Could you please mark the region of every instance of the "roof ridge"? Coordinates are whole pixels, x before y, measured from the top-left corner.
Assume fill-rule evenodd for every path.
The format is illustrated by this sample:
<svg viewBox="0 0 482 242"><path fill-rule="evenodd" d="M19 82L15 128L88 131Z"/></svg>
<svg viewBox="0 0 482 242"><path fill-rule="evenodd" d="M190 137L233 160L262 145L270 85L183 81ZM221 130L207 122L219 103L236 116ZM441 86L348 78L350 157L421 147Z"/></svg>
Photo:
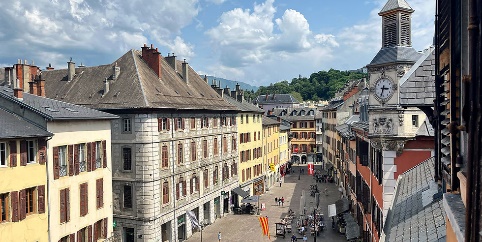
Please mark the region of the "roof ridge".
<svg viewBox="0 0 482 242"><path fill-rule="evenodd" d="M150 106L146 96L142 81L140 75L138 68L137 61L135 57L135 55L134 50L131 50L131 52L134 62L135 69L136 71L136 75L140 86L144 101L144 105L146 106ZM150 69L152 70L153 69L149 68Z"/></svg>

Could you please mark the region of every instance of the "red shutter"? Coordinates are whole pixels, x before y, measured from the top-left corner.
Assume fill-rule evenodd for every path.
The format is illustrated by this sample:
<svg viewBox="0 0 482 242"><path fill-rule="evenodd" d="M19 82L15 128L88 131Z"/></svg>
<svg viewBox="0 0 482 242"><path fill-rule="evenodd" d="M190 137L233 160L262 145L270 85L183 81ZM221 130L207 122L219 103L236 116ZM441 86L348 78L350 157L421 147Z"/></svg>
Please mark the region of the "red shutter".
<svg viewBox="0 0 482 242"><path fill-rule="evenodd" d="M82 231L78 230L80 231L77 231L77 242L83 242L82 235Z"/></svg>
<svg viewBox="0 0 482 242"><path fill-rule="evenodd" d="M84 197L85 195L84 204L84 213L85 215L88 214L89 207L88 188L88 183L85 183L84 186Z"/></svg>
<svg viewBox="0 0 482 242"><path fill-rule="evenodd" d="M73 147L74 153L73 159L74 165L74 174L77 175L78 175L80 171L79 158L79 144L75 144Z"/></svg>
<svg viewBox="0 0 482 242"><path fill-rule="evenodd" d="M97 198L97 208L99 208L103 207L103 179L101 178L97 180L96 192Z"/></svg>
<svg viewBox="0 0 482 242"><path fill-rule="evenodd" d="M38 195L38 213L41 214L45 213L45 185L42 185L37 187Z"/></svg>
<svg viewBox="0 0 482 242"><path fill-rule="evenodd" d="M53 167L54 179L58 179L59 177L59 172L60 168L59 161L59 147L53 147Z"/></svg>
<svg viewBox="0 0 482 242"><path fill-rule="evenodd" d="M90 242L93 242L92 233L92 225L89 225L88 228L88 240L86 241Z"/></svg>
<svg viewBox="0 0 482 242"><path fill-rule="evenodd" d="M46 163L46 146L47 142L46 139L40 138L38 141L38 158L39 164L43 164L42 165Z"/></svg>
<svg viewBox="0 0 482 242"><path fill-rule="evenodd" d="M107 232L108 228L108 218L104 218L103 221L103 232L102 237L106 239L107 239L108 231Z"/></svg>
<svg viewBox="0 0 482 242"><path fill-rule="evenodd" d="M91 147L92 156L91 158L92 166L91 164L92 168L92 171L95 171L96 169L96 142L92 142L90 143Z"/></svg>
<svg viewBox="0 0 482 242"><path fill-rule="evenodd" d="M75 232L74 234L70 234L70 240L68 241L75 241Z"/></svg>
<svg viewBox="0 0 482 242"><path fill-rule="evenodd" d="M67 190L63 189L61 190L60 191L60 223L67 222L65 221L66 215L66 199L65 195L66 195L65 191Z"/></svg>
<svg viewBox="0 0 482 242"><path fill-rule="evenodd" d="M20 143L20 165L22 166L26 166L27 162L27 142L24 140L23 139Z"/></svg>
<svg viewBox="0 0 482 242"><path fill-rule="evenodd" d="M162 129L162 118L158 118L158 131L159 133Z"/></svg>
<svg viewBox="0 0 482 242"><path fill-rule="evenodd" d="M16 167L17 165L17 145L16 147L17 142L15 141L11 141L9 142L10 150L10 166L12 167Z"/></svg>
<svg viewBox="0 0 482 242"><path fill-rule="evenodd" d="M99 238L98 229L99 231L99 223L97 222L94 223L93 232L93 237L94 241L97 241Z"/></svg>
<svg viewBox="0 0 482 242"><path fill-rule="evenodd" d="M85 199L84 201L84 184L80 184L80 190L79 188L80 192L79 203L80 212L80 216L84 216L85 215L84 212L84 207L85 209L84 203Z"/></svg>
<svg viewBox="0 0 482 242"><path fill-rule="evenodd" d="M91 163L92 156L92 152L90 143L86 143L87 151L87 163L86 161L87 165L87 170L88 172L92 171L92 161Z"/></svg>
<svg viewBox="0 0 482 242"><path fill-rule="evenodd" d="M10 194L11 198L12 214L12 222L18 222L19 220L18 209L19 211L18 193L17 191L12 191Z"/></svg>
<svg viewBox="0 0 482 242"><path fill-rule="evenodd" d="M66 188L65 200L66 216L66 220L67 222L70 221L70 197L69 199L70 195L70 189L68 188Z"/></svg>
<svg viewBox="0 0 482 242"><path fill-rule="evenodd" d="M73 152L74 154L73 149L73 145L68 145L68 160L69 172L69 176L73 176L74 174L74 167Z"/></svg>
<svg viewBox="0 0 482 242"><path fill-rule="evenodd" d="M103 151L102 149L102 154L103 168L106 168L107 166L107 160L106 145L106 140L102 140L101 144Z"/></svg>
<svg viewBox="0 0 482 242"><path fill-rule="evenodd" d="M26 218L26 190L24 189L19 191L19 197L20 203L19 210L20 208L19 215L19 219L20 221Z"/></svg>
<svg viewBox="0 0 482 242"><path fill-rule="evenodd" d="M168 132L170 129L170 118L166 118L167 122L166 123L168 124L166 124Z"/></svg>

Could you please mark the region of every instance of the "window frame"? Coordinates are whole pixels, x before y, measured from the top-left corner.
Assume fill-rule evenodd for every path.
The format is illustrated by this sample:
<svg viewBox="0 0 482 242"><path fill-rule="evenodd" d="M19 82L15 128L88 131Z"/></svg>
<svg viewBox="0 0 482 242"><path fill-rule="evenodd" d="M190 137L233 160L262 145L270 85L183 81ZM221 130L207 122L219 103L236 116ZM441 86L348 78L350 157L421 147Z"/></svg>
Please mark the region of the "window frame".
<svg viewBox="0 0 482 242"><path fill-rule="evenodd" d="M9 153L8 155L7 147L7 143L5 142L0 142L0 167L8 167L8 158L7 160Z"/></svg>
<svg viewBox="0 0 482 242"><path fill-rule="evenodd" d="M170 200L169 186L169 182L165 180L162 185L162 204L164 205L169 204Z"/></svg>
<svg viewBox="0 0 482 242"><path fill-rule="evenodd" d="M131 172L132 170L132 147L131 147L126 146L122 147L122 165L123 163L122 167L123 171L127 171ZM126 169L126 158L128 158L129 169ZM125 151L128 150L129 150L129 154L127 157Z"/></svg>
<svg viewBox="0 0 482 242"><path fill-rule="evenodd" d="M124 184L122 192L122 208L125 210L132 210L134 206L133 201L133 186L130 184ZM130 192L125 189L128 188L130 189ZM127 196L125 195L129 193L130 193L129 196ZM128 200L129 199L131 200ZM127 205L129 206L126 206Z"/></svg>
<svg viewBox="0 0 482 242"><path fill-rule="evenodd" d="M122 118L122 133L132 133L132 121L130 117L126 117Z"/></svg>
<svg viewBox="0 0 482 242"><path fill-rule="evenodd" d="M179 142L177 148L177 163L179 164L183 164L184 160L184 159L183 143Z"/></svg>
<svg viewBox="0 0 482 242"><path fill-rule="evenodd" d="M68 151L67 146L63 145L65 146L58 146L59 168L59 177L69 176L68 172L69 168L68 165L68 159L67 155Z"/></svg>
<svg viewBox="0 0 482 242"><path fill-rule="evenodd" d="M8 193L3 193L1 194L0 195L0 224L5 222L9 222L10 220L10 198L10 194Z"/></svg>
<svg viewBox="0 0 482 242"><path fill-rule="evenodd" d="M37 162L37 144L36 140L26 140L27 154L27 164L33 164Z"/></svg>

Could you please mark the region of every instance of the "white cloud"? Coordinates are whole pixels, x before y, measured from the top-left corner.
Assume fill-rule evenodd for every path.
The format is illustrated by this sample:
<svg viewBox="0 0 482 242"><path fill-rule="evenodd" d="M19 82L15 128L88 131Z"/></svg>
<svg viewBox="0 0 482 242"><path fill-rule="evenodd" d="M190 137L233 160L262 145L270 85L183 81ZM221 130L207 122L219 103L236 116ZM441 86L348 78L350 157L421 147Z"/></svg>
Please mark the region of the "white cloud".
<svg viewBox="0 0 482 242"><path fill-rule="evenodd" d="M207 0L207 1L218 5L223 3L227 1L225 0Z"/></svg>

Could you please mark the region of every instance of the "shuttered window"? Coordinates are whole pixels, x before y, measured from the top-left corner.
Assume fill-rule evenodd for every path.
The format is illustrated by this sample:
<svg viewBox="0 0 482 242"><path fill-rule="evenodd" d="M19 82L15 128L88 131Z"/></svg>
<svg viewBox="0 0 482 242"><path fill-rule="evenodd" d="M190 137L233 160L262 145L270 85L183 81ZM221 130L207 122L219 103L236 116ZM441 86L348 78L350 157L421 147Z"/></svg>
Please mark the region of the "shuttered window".
<svg viewBox="0 0 482 242"><path fill-rule="evenodd" d="M102 150L102 167L105 168L107 167L107 147L106 140L102 140L101 142Z"/></svg>
<svg viewBox="0 0 482 242"><path fill-rule="evenodd" d="M233 137L232 140L232 150L235 151L237 150L237 143L236 144L237 140L236 142L236 138Z"/></svg>
<svg viewBox="0 0 482 242"><path fill-rule="evenodd" d="M0 194L0 223L9 221L9 206L10 208L9 201L9 194L7 193L3 193L5 194Z"/></svg>
<svg viewBox="0 0 482 242"><path fill-rule="evenodd" d="M27 141L23 140L21 141L20 142L20 165L22 166L26 166L27 162Z"/></svg>
<svg viewBox="0 0 482 242"><path fill-rule="evenodd" d="M19 220L19 193L16 191L14 191L10 193L11 204L12 212L12 222L18 222Z"/></svg>
<svg viewBox="0 0 482 242"><path fill-rule="evenodd" d="M206 169L203 171L204 187L204 188L208 188L209 186L209 173L208 169Z"/></svg>
<svg viewBox="0 0 482 242"><path fill-rule="evenodd" d="M182 143L178 143L177 154L177 156L178 164L182 164L183 162L184 153L183 150L183 145Z"/></svg>
<svg viewBox="0 0 482 242"><path fill-rule="evenodd" d="M213 173L213 184L215 184L215 186L218 182L218 175L219 171L218 170L218 166L215 166Z"/></svg>
<svg viewBox="0 0 482 242"><path fill-rule="evenodd" d="M88 214L88 183L82 183L84 184L80 184L80 216L84 216Z"/></svg>
<svg viewBox="0 0 482 242"><path fill-rule="evenodd" d="M162 154L162 159L161 164L162 168L164 168L168 167L169 164L168 159L168 149L167 145L163 145L161 150Z"/></svg>
<svg viewBox="0 0 482 242"><path fill-rule="evenodd" d="M34 140L28 140L27 142L26 140L27 150L27 163L35 163L36 161L37 152L36 141Z"/></svg>
<svg viewBox="0 0 482 242"><path fill-rule="evenodd" d="M224 153L228 152L227 138L225 137L223 137L223 151Z"/></svg>
<svg viewBox="0 0 482 242"><path fill-rule="evenodd" d="M196 118L195 117L191 117L190 123L191 125L191 129L196 129Z"/></svg>
<svg viewBox="0 0 482 242"><path fill-rule="evenodd" d="M60 190L60 223L64 223L69 221L70 219L70 197L70 192L69 188L65 188L65 189Z"/></svg>
<svg viewBox="0 0 482 242"><path fill-rule="evenodd" d="M170 127L169 119L167 118L158 118L158 131L169 131L170 129L169 125Z"/></svg>
<svg viewBox="0 0 482 242"><path fill-rule="evenodd" d="M193 141L191 143L191 161L195 161L196 159L196 143L197 142Z"/></svg>
<svg viewBox="0 0 482 242"><path fill-rule="evenodd" d="M163 182L162 191L163 198L162 203L164 204L168 204L169 202L169 183L166 181Z"/></svg>
<svg viewBox="0 0 482 242"><path fill-rule="evenodd" d="M38 207L38 213L41 214L45 213L45 185L42 185L37 187L37 191Z"/></svg>
<svg viewBox="0 0 482 242"><path fill-rule="evenodd" d="M7 146L5 142L0 142L0 166L7 166Z"/></svg>
<svg viewBox="0 0 482 242"><path fill-rule="evenodd" d="M208 156L208 149L207 140L203 140L203 158L207 158Z"/></svg>
<svg viewBox="0 0 482 242"><path fill-rule="evenodd" d="M9 144L10 162L10 166L12 167L16 167L17 165L17 142L15 141L10 141Z"/></svg>
<svg viewBox="0 0 482 242"><path fill-rule="evenodd" d="M96 180L96 205L97 209L102 208L104 204L103 197L104 193L103 184L103 178L101 178Z"/></svg>
<svg viewBox="0 0 482 242"><path fill-rule="evenodd" d="M218 139L216 138L214 138L213 145L213 151L214 155L218 155L219 151L218 146Z"/></svg>

